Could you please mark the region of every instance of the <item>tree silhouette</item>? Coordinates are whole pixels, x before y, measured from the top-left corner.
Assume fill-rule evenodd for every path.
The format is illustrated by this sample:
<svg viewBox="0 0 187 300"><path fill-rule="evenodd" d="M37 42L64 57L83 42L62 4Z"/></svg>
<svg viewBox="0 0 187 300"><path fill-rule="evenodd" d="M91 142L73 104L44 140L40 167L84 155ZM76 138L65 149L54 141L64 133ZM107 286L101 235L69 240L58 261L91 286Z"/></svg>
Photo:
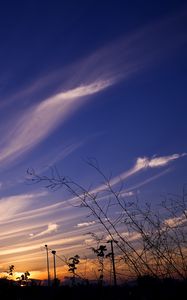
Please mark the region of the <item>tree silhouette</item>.
<svg viewBox="0 0 187 300"><path fill-rule="evenodd" d="M74 286L75 282L75 278L77 274L76 275L77 265L78 265L80 261L79 258L80 258L79 255L75 255L75 256L69 258L67 263L69 268L68 270L71 274L72 272L72 283Z"/></svg>
<svg viewBox="0 0 187 300"><path fill-rule="evenodd" d="M113 185L112 180L103 173L96 161L92 160L87 162L101 177L103 181L103 185L99 189L91 190L86 188L69 178L60 174L56 168L52 168L50 176L36 174L34 170L28 170L30 180L34 183L44 183L47 188L53 190L64 188L80 200L80 207L85 207L90 211L90 215L102 226L104 234L110 240L118 240L116 246L120 255L121 260L125 265L125 270L135 276L149 275L155 277L175 277L185 279L187 278L187 219L187 186L185 185L183 189L182 195L173 195L169 194L160 205L159 210L155 211L150 202L144 203L140 202L137 193L133 199L129 199L124 196L123 184L117 186ZM118 213L113 215L114 210ZM101 199L107 199L105 202Z"/></svg>
<svg viewBox="0 0 187 300"><path fill-rule="evenodd" d="M13 276L14 268L15 268L14 265L10 265L8 270L8 274L11 276Z"/></svg>
<svg viewBox="0 0 187 300"><path fill-rule="evenodd" d="M15 278L20 281L20 285L27 285L28 284L28 280L30 275L31 274L27 271L22 274L20 275L22 276Z"/></svg>
<svg viewBox="0 0 187 300"><path fill-rule="evenodd" d="M100 245L99 247L95 249L96 248L92 248L93 252L97 255L99 263L100 266L98 270L99 272L99 285L101 286L103 285L104 273L104 263L105 253L107 250L106 246L104 245Z"/></svg>

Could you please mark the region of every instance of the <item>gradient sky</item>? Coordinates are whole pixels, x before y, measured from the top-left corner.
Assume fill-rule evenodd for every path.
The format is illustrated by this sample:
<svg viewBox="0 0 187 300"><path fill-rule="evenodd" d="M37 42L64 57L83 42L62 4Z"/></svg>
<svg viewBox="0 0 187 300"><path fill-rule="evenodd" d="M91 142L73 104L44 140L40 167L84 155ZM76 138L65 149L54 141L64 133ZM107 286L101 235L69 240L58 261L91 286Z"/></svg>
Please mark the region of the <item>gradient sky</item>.
<svg viewBox="0 0 187 300"><path fill-rule="evenodd" d="M187 142L186 138L187 126L186 118L187 108L187 58L187 7L184 1L120 1L106 0L33 1L2 1L0 9L0 197L0 272L5 271L13 263L17 272L30 271L33 276L41 278L46 276L44 244L48 244L51 249L56 249L59 256L68 256L78 254L82 257L91 257L91 252L88 248L85 232L98 230L97 224L86 217L89 212L84 209L72 207L71 196L61 190L52 193L40 185L27 184L26 169L35 168L39 174L47 174L50 166L56 165L60 171L87 187L91 184L98 189L102 184L97 175L84 161L89 158L96 158L105 174L113 176L110 183L114 186L124 179L124 192L126 197L131 197L138 192L141 199L150 201L155 204L161 201L161 196L170 193L181 193L183 184L187 182ZM60 260L58 266L58 277L67 269Z"/></svg>

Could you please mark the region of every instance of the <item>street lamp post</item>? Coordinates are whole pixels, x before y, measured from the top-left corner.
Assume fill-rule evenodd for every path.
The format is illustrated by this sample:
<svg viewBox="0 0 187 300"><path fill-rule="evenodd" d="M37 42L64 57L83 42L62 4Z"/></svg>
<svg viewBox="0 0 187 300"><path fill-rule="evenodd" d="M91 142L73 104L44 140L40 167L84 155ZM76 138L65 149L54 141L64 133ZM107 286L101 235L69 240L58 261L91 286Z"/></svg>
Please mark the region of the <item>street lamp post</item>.
<svg viewBox="0 0 187 300"><path fill-rule="evenodd" d="M114 285L115 286L117 286L117 280L116 276L115 263L114 255L113 242L118 243L116 240L109 240L106 242L111 244L111 255L112 261L113 271Z"/></svg>
<svg viewBox="0 0 187 300"><path fill-rule="evenodd" d="M46 244L45 246L47 258L47 266L48 280L48 288L50 285L50 279L49 266L49 258L48 251L48 247Z"/></svg>
<svg viewBox="0 0 187 300"><path fill-rule="evenodd" d="M53 258L54 268L54 284L56 284L56 259L55 254L56 256L56 252L54 249L51 253L53 254Z"/></svg>

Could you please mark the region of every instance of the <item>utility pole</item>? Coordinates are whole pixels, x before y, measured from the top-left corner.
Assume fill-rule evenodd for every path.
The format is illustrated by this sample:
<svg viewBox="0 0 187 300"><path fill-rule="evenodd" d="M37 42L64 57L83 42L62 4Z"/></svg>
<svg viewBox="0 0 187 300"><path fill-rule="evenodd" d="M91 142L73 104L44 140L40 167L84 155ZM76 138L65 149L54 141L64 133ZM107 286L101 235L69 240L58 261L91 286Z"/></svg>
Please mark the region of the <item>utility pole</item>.
<svg viewBox="0 0 187 300"><path fill-rule="evenodd" d="M49 266L49 258L48 251L48 247L46 244L45 246L47 258L47 266L48 280L48 287L50 287L50 279Z"/></svg>
<svg viewBox="0 0 187 300"><path fill-rule="evenodd" d="M54 250L50 252L54 255L53 256L54 270L54 284L56 284L56 257L55 259L56 251Z"/></svg>
<svg viewBox="0 0 187 300"><path fill-rule="evenodd" d="M118 242L115 240L109 240L106 242L111 244L111 255L112 261L113 271L114 285L115 286L117 286L116 272L115 267L114 251L113 246L113 242L117 244Z"/></svg>

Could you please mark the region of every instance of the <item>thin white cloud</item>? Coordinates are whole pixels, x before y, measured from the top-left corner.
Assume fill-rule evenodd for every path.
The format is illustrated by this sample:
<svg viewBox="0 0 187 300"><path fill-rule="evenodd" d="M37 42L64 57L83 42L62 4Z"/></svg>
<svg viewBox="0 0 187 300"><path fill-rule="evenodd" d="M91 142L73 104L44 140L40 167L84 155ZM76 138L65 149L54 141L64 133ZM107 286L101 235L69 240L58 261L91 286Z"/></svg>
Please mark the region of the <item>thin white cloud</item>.
<svg viewBox="0 0 187 300"><path fill-rule="evenodd" d="M129 232L130 231L125 231L120 233L121 237L125 238L124 239L129 241L130 242L136 241L140 239L141 238L141 234L135 231ZM115 234L113 234L113 238L117 240L120 238ZM104 238L107 240L111 239L112 238L108 235Z"/></svg>
<svg viewBox="0 0 187 300"><path fill-rule="evenodd" d="M0 161L12 160L19 156L25 152L31 149L37 144L41 141L60 123L62 124L79 106L85 98L86 96L90 96L108 87L113 84L113 80L103 80L97 81L87 85L83 85L73 89L63 92L59 93L54 96L47 99L31 108L27 111L24 114L14 125L7 136L7 138L4 142L4 145L1 145L0 156Z"/></svg>
<svg viewBox="0 0 187 300"><path fill-rule="evenodd" d="M41 249L42 245L44 246L45 242L44 238L43 240L37 241L39 240L33 241L35 240L31 240L28 242L23 242L12 245L1 247L0 252L0 256L14 254L22 252ZM76 242L82 242L83 237L80 235L73 234L71 237L71 233L69 236L65 237L64 238L62 234L60 234L58 239L56 235L54 240L52 239L48 240L48 245L51 247L55 245L63 245L68 247L70 243L74 245L71 247L76 247Z"/></svg>
<svg viewBox="0 0 187 300"><path fill-rule="evenodd" d="M72 143L64 147L64 146L57 149L54 154L49 154L49 155L45 157L46 161L50 161L50 165L54 166L56 162L57 162L62 159L66 158L68 156L73 152L82 146L85 143L82 141L78 141L80 142ZM49 166L45 167L48 168L48 167ZM42 171L44 171L43 169ZM40 160L41 162L41 159Z"/></svg>
<svg viewBox="0 0 187 300"><path fill-rule="evenodd" d="M152 168L157 167L161 167L167 165L172 161L185 156L187 155L186 153L181 153L183 154L174 154L169 156L157 157L153 157L152 159L148 159L148 167Z"/></svg>
<svg viewBox="0 0 187 300"><path fill-rule="evenodd" d="M95 221L92 221L88 222L78 223L75 227L79 228L82 227L87 227L95 224Z"/></svg>
<svg viewBox="0 0 187 300"><path fill-rule="evenodd" d="M51 223L50 225L49 223L47 229L43 230L43 231L36 234L31 233L30 236L32 238L40 237L45 235L53 233L53 232L57 232L59 225L55 223Z"/></svg>
<svg viewBox="0 0 187 300"><path fill-rule="evenodd" d="M75 223L78 223L77 220L85 216L84 210L80 210L75 214L72 213L72 206L68 208L67 207L63 207L63 203L58 203L58 206L52 205L30 211L27 208L25 212L20 214L25 216L18 219L13 217L12 217L10 223L5 220L1 222L1 234L0 232L1 247L4 245L9 245L11 238L11 244L17 243L19 241L25 240L25 241L29 239L29 236L37 239L37 237L46 239L46 234L48 240L59 234L62 238L62 231L60 234L60 227L63 228L63 235L70 236L70 228L73 228ZM80 235L84 227L80 227L79 229ZM55 213L55 217L56 223L53 222L54 215ZM46 229L46 219L49 225ZM76 228L76 230L75 236L78 232ZM53 234L49 236L50 233L54 233Z"/></svg>
<svg viewBox="0 0 187 300"><path fill-rule="evenodd" d="M169 218L164 220L164 228L168 227L171 228L177 227L184 224L185 223L187 223L187 211L185 211L184 214L178 217Z"/></svg>
<svg viewBox="0 0 187 300"><path fill-rule="evenodd" d="M13 219L16 215L17 214L22 212L28 209L28 207L31 207L32 201L34 199L37 197L41 197L47 194L44 191L43 193L39 193L23 194L13 195L1 198L0 199L0 208L1 222L6 220Z"/></svg>
<svg viewBox="0 0 187 300"><path fill-rule="evenodd" d="M48 215L52 212L54 213L55 211L63 209L66 202L60 202L51 205L47 205L47 207L44 203L44 206L39 208L34 209L33 210L31 206L29 210L28 211L27 207L23 207L23 210L17 210L16 215L14 215L14 218L10 218L2 220L0 222L1 226L3 224L10 224L10 226L12 226L11 224L17 222L21 222L25 220L28 221L37 217L40 218L44 217L44 216ZM11 196L10 198L10 204L13 204L13 202L11 202ZM36 196L32 198L36 200ZM4 234L2 233L2 231L0 235ZM19 198L18 201L19 203Z"/></svg>
<svg viewBox="0 0 187 300"><path fill-rule="evenodd" d="M170 168L166 168L168 169L164 170L153 176L151 176L144 180L137 183L138 184L133 185L129 188L125 190L125 191L129 192L127 191L132 191L134 195L137 193L133 192L133 190L134 190L143 186L157 179L166 174L170 171Z"/></svg>
<svg viewBox="0 0 187 300"><path fill-rule="evenodd" d="M136 241L140 239L141 238L141 234L137 232L133 231L135 232L123 232L121 235L126 239L128 239L126 240L133 242L131 241Z"/></svg>
<svg viewBox="0 0 187 300"><path fill-rule="evenodd" d="M135 195L135 192L133 191L129 191L125 190L121 192L120 195L124 197L131 197Z"/></svg>
<svg viewBox="0 0 187 300"><path fill-rule="evenodd" d="M146 157L138 157L133 167L110 180L110 186L114 186L120 183L120 184L125 180L129 178L134 175L138 174L139 172L144 171L150 169L165 167L166 166L172 162L183 157L187 155L186 153L181 153L183 154L174 154L166 156L154 156L150 158ZM91 191L91 192L95 193L106 189L106 185L102 184L96 188ZM160 176L158 175L157 177L157 175L152 178L152 180ZM150 180L149 179L145 182L149 182ZM128 190L123 191L128 193ZM131 196L129 195L127 194L127 196ZM142 184L138 185L139 186Z"/></svg>
<svg viewBox="0 0 187 300"><path fill-rule="evenodd" d="M121 175L114 178L110 180L111 185L114 185L119 183L120 182L141 171L153 168L158 168L167 166L167 165L173 161L183 157L186 156L186 153L181 153L183 154L174 154L167 156L161 156L155 157L157 156L151 157L153 158L143 157L137 158L135 165L130 169L129 170L122 173Z"/></svg>

